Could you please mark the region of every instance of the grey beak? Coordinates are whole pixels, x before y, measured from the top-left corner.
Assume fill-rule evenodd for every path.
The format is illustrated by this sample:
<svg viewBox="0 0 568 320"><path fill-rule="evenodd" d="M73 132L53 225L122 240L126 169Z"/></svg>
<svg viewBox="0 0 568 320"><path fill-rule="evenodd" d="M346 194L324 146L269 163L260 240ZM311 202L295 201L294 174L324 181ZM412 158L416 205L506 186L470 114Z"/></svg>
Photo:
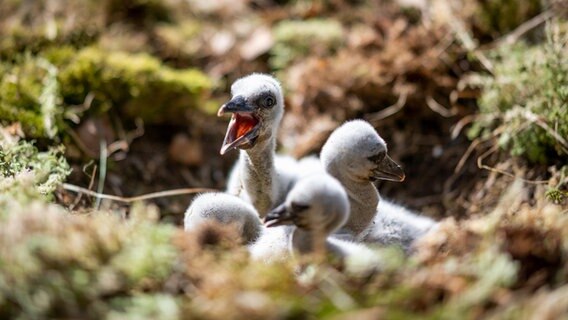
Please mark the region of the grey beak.
<svg viewBox="0 0 568 320"><path fill-rule="evenodd" d="M293 224L292 216L288 213L285 204L283 203L268 213L264 220L264 224L268 227L273 227L282 225L286 225Z"/></svg>
<svg viewBox="0 0 568 320"><path fill-rule="evenodd" d="M217 115L220 116L224 115L225 113L246 112L253 112L254 110L252 106L247 103L244 97L239 95L234 97L228 102L221 106L221 107L218 111Z"/></svg>
<svg viewBox="0 0 568 320"><path fill-rule="evenodd" d="M400 182L404 181L405 175L403 169L393 160L386 154L385 157L378 163L378 167L374 170L372 174L372 178L379 180L384 180Z"/></svg>

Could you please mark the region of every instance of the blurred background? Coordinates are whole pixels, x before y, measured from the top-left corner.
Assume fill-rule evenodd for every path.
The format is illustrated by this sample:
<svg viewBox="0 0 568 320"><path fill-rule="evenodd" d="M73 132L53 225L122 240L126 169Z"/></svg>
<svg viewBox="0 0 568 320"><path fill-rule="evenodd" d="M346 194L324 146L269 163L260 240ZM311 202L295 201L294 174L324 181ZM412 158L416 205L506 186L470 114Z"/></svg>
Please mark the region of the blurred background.
<svg viewBox="0 0 568 320"><path fill-rule="evenodd" d="M379 186L382 193L434 217L461 216L495 202L484 194L488 189L501 191L487 182L489 170L480 170L475 160L499 141L499 147L483 157L491 168L504 160L502 150L523 156L521 175L538 181L548 176L547 166L566 160L566 96L546 107L541 104L549 93L542 75L565 81L566 25L562 17L567 11L565 2L499 0L454 1L432 0L351 1L341 0L301 1L252 0L224 1L183 0L27 1L6 0L0 6L0 50L2 81L0 89L0 118L3 125L12 125L21 137L35 140L40 150L55 144L65 145L65 157L73 169L69 180L81 186L96 185L104 178L104 191L123 197L161 190L193 186L223 189L227 172L238 152L220 158L218 152L228 120L215 117L215 110L227 99L231 82L251 72L267 72L278 76L286 91L286 114L280 133L280 151L299 157L317 152L331 131L347 119L362 118L371 122L388 143L391 155L404 166L408 179L403 184L385 183ZM531 108L539 118L548 107L561 118L558 141L537 123L522 129L512 122L523 122L523 116L504 114L518 106ZM166 213L181 213L188 206L188 198L164 198L157 201ZM558 64L561 70L529 70L532 64ZM100 176L100 160L105 156L106 176ZM491 132L503 125L511 126L505 134ZM507 78L519 75L519 83L512 86ZM512 164L502 169L510 173ZM558 128L558 122L547 126ZM510 132L517 130L522 137Z"/></svg>
<svg viewBox="0 0 568 320"><path fill-rule="evenodd" d="M245 319L330 317L340 318L509 318L558 319L568 313L568 205L568 2L561 0L207 0L1 0L0 5L0 318L152 318ZM346 119L367 119L388 142L390 156L403 166L407 179L402 183L385 182L378 185L381 194L442 222L436 232L422 241L410 259L397 250L385 249L385 268L379 273L351 276L327 266L309 270L298 279L294 263L271 266L249 262L246 251L226 229L187 234L179 226L193 195L155 198L142 204L129 205L74 191L79 187L123 198L178 188L204 187L222 190L238 152L218 155L229 119L216 117L217 109L228 99L231 82L252 72L272 73L283 83L287 108L279 135L278 151L298 157L318 153L329 134Z"/></svg>

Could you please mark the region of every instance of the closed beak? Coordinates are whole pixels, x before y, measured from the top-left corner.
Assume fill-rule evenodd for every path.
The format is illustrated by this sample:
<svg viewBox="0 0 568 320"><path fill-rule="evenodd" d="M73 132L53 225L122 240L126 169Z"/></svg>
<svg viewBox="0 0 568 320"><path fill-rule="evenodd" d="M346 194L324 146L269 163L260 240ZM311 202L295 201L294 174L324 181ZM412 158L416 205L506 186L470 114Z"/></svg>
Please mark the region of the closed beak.
<svg viewBox="0 0 568 320"><path fill-rule="evenodd" d="M265 227L272 227L284 225L289 225L293 224L293 220L291 215L288 212L284 203L283 203L268 213L264 220Z"/></svg>
<svg viewBox="0 0 568 320"><path fill-rule="evenodd" d="M379 180L384 180L400 182L404 181L405 175L403 169L393 160L387 155L379 162L377 169L374 170L372 174L372 178Z"/></svg>

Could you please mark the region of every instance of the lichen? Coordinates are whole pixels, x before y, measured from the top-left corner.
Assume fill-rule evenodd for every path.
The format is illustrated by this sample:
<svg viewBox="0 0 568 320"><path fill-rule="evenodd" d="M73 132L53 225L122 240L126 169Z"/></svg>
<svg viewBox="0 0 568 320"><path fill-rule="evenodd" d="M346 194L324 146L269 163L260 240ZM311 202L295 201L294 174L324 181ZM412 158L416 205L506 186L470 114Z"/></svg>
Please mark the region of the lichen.
<svg viewBox="0 0 568 320"><path fill-rule="evenodd" d="M171 242L172 237L176 230L173 226L167 225L160 225L156 228L156 219L160 216L153 207L139 205L131 210L132 220L131 227L132 231L128 238L124 240L124 249L110 261L110 265L123 274L129 286L136 287L140 284L146 282L160 282L165 280L171 274L177 253Z"/></svg>
<svg viewBox="0 0 568 320"><path fill-rule="evenodd" d="M521 42L511 46L502 47L493 52L494 69L492 76L485 75L477 78L476 82L482 86L483 92L479 100L481 116L469 132L470 138L489 136L498 131L498 144L514 156L523 156L533 163L554 164L559 158L568 159L568 146L566 140L568 133L568 35L549 30L547 43L541 45L529 46ZM494 131L498 126L502 129Z"/></svg>
<svg viewBox="0 0 568 320"><path fill-rule="evenodd" d="M10 142L0 139L0 192L6 195L8 194L18 196L24 193L32 193L36 192L41 195L49 197L55 190L65 179L70 172L69 166L62 154L62 147L54 147L41 153L31 142L25 141L20 141L16 143Z"/></svg>
<svg viewBox="0 0 568 320"><path fill-rule="evenodd" d="M115 299L112 303L116 308L107 315L107 319L111 320L134 319L163 319L167 320L172 319L179 319L181 318L179 302L175 297L165 294L139 294L132 297Z"/></svg>
<svg viewBox="0 0 568 320"><path fill-rule="evenodd" d="M0 231L0 264L2 268L0 275L0 316L11 318L15 317L34 318L73 317L78 318L93 317L97 318L123 310L141 309L147 315L165 312L170 309L172 298L155 296L156 300L150 298L146 299L131 292L160 288L171 272L176 252L171 240L174 231L172 227L148 221L128 223L110 212L99 212L92 215L71 215L57 205L36 201L18 206L14 204L2 223L4 227ZM121 299L131 301L127 303L115 303Z"/></svg>

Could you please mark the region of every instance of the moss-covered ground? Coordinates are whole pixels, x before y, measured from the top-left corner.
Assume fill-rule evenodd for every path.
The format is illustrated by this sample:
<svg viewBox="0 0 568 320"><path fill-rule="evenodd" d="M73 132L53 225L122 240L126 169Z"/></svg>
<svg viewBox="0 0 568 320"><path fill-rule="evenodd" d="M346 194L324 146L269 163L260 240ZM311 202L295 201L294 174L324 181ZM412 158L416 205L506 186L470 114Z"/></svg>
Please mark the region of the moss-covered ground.
<svg viewBox="0 0 568 320"><path fill-rule="evenodd" d="M10 0L0 2L0 318L225 319L307 318L432 319L560 319L568 316L568 10L562 1L226 1L178 0L32 1ZM221 189L234 158L217 155L227 121L215 117L216 109L228 96L230 82L249 72L272 72L280 78L286 91L286 114L280 134L280 151L298 156L317 152L331 131L348 118L364 118L371 122L388 142L393 157L403 165L408 178L404 184L378 184L381 193L440 221L439 227L419 242L410 257L395 247L374 247L386 262L381 270L362 273L336 269L332 263L297 265L292 261L274 266L251 261L234 230L211 224L189 235L179 225L192 195L153 198L144 202L124 203L74 191L78 187L122 197L177 188L204 187Z"/></svg>

